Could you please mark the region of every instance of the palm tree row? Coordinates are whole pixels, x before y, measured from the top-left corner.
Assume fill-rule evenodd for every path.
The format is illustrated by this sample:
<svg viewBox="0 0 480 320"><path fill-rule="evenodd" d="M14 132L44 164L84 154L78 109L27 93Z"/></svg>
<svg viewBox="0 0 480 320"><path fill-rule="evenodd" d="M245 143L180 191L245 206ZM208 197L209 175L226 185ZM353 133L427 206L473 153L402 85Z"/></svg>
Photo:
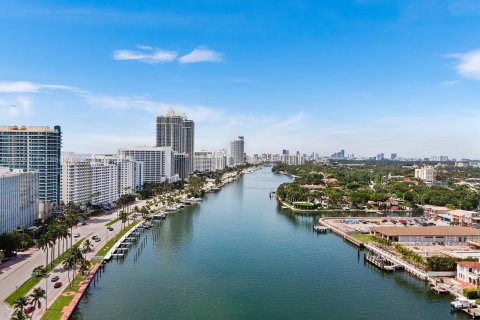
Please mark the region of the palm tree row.
<svg viewBox="0 0 480 320"><path fill-rule="evenodd" d="M64 215L52 221L48 226L46 231L38 238L37 243L38 247L44 251L46 251L46 266L48 265L49 257L49 248L50 250L50 262L52 268L55 258L55 245L57 245L57 256L60 256L61 246L63 242L63 252L73 245L73 227L79 222L77 211L67 205ZM68 242L70 238L70 247Z"/></svg>
<svg viewBox="0 0 480 320"><path fill-rule="evenodd" d="M30 311L30 316L26 309L28 305L32 305L35 308L41 309L42 305L42 300L46 299L46 293L43 288L37 287L32 292L29 296L20 297L16 300L14 304L14 312L10 320L22 320L30 318L30 320L33 316L33 311Z"/></svg>
<svg viewBox="0 0 480 320"><path fill-rule="evenodd" d="M71 287L75 278L75 272L78 267L80 272L84 273L89 270L90 266L90 261L85 258L84 256L87 252L91 251L92 246L87 239L82 249L75 247L70 250L66 256L63 261L63 268L67 270L68 279ZM70 273L71 269L73 272L73 277L70 281Z"/></svg>

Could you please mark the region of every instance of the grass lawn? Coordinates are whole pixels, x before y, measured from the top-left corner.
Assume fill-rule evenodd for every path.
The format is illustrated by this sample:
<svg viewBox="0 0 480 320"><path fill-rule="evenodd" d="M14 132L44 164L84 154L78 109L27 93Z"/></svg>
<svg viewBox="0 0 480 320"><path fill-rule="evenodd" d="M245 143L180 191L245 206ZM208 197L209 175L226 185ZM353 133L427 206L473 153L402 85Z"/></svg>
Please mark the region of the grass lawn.
<svg viewBox="0 0 480 320"><path fill-rule="evenodd" d="M73 294L68 296L60 295L50 307L46 312L41 319L44 320L56 320L60 319L63 314L64 307L68 306L73 299L74 295ZM78 290L81 282L86 279L84 275L78 275L72 285L72 289L67 283L67 286L63 292L64 293L76 293Z"/></svg>
<svg viewBox="0 0 480 320"><path fill-rule="evenodd" d="M116 242L117 241L131 229L141 221L137 221L128 225L113 238L106 243L96 254L95 256L105 256L108 252L113 246Z"/></svg>
<svg viewBox="0 0 480 320"><path fill-rule="evenodd" d="M33 277L35 278L30 278L26 281L15 291L5 299L5 302L11 306L12 306L15 301L19 298L24 296L38 284L44 277ZM70 249L67 250L58 257L54 259L53 264L54 268L60 263L61 263L66 255ZM84 239L82 238L71 247L77 247L81 244ZM52 269L49 263L46 269L48 274Z"/></svg>
<svg viewBox="0 0 480 320"><path fill-rule="evenodd" d="M119 221L121 221L121 218L117 218L107 223L106 226L110 226L114 224Z"/></svg>
<svg viewBox="0 0 480 320"><path fill-rule="evenodd" d="M372 242L371 236L367 234L357 234L353 235L350 235L353 237L365 243L366 243Z"/></svg>

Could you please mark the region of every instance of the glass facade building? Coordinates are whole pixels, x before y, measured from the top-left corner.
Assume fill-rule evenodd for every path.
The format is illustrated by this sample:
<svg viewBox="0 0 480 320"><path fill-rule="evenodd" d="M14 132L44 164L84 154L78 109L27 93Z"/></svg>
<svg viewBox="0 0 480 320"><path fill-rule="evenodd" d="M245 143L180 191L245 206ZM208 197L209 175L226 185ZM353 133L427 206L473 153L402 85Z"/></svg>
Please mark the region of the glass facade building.
<svg viewBox="0 0 480 320"><path fill-rule="evenodd" d="M9 232L18 227L30 227L38 217L39 211L38 198L39 176L38 172L21 172L20 170L12 172L7 168L0 168L0 234Z"/></svg>
<svg viewBox="0 0 480 320"><path fill-rule="evenodd" d="M39 200L46 202L54 202L58 203L60 200L60 183L61 165L60 158L62 134L60 126L56 126L52 129L48 127L40 126L23 127L11 126L0 126L0 167L8 167L12 169L21 169L27 172L34 171L38 172L38 182Z"/></svg>

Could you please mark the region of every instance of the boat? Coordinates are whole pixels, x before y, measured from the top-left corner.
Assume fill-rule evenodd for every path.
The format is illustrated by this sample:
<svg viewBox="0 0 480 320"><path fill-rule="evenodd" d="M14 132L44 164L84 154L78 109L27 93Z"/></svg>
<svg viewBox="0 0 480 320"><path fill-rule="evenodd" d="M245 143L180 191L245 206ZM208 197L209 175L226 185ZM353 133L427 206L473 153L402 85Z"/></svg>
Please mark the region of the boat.
<svg viewBox="0 0 480 320"><path fill-rule="evenodd" d="M470 300L465 297L457 297L455 300L450 303L452 308L457 310L461 310L467 308L471 308L476 306L476 301L474 300Z"/></svg>
<svg viewBox="0 0 480 320"><path fill-rule="evenodd" d="M331 230L330 229L330 228L322 226L316 225L313 227L314 231L321 233L326 233Z"/></svg>
<svg viewBox="0 0 480 320"><path fill-rule="evenodd" d="M283 205L280 207L283 209L288 209L288 207Z"/></svg>

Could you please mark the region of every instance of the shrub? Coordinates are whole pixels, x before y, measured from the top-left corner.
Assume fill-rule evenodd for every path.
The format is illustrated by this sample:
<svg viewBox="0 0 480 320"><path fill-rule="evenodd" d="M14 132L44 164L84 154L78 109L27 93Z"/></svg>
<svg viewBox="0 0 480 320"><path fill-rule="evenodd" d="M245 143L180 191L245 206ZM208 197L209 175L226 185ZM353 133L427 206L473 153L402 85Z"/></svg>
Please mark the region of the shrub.
<svg viewBox="0 0 480 320"><path fill-rule="evenodd" d="M465 288L467 289L463 289L463 295L469 299L476 299L480 298L480 293L478 289L469 289Z"/></svg>

